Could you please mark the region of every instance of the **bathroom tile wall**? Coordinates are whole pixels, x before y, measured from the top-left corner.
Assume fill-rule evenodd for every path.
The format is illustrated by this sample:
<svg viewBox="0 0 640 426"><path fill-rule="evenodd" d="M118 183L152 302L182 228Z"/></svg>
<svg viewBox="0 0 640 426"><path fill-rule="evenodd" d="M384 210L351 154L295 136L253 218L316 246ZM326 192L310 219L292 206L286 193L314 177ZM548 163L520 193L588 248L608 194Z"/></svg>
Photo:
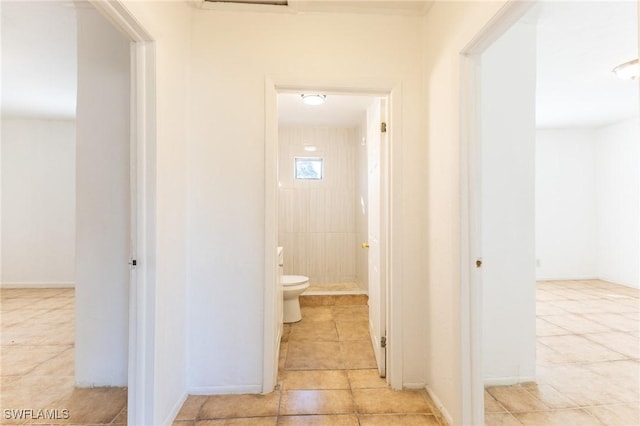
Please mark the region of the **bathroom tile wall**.
<svg viewBox="0 0 640 426"><path fill-rule="evenodd" d="M280 185L279 226L279 244L284 247L285 259L285 274L308 275L312 284L354 283L358 281L356 262L358 244L356 222L356 210L359 206L358 183L358 129L319 127L279 127L279 181ZM296 180L294 174L294 161L295 157L319 157L323 159L324 171L323 180ZM305 146L314 146L318 149L314 152L304 151Z"/></svg>

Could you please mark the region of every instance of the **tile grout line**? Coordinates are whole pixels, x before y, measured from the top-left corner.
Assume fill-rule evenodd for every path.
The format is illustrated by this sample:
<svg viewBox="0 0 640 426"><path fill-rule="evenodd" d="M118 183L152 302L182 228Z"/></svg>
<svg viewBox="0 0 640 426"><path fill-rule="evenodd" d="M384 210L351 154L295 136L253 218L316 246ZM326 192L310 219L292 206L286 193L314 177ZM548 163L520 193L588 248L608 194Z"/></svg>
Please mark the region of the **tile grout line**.
<svg viewBox="0 0 640 426"><path fill-rule="evenodd" d="M349 374L350 370L346 369L345 372L346 375L352 402L353 406L353 411L355 415L358 425L361 426L360 415L358 408L357 410L357 405L355 400L355 396L353 391L352 380L350 375Z"/></svg>
<svg viewBox="0 0 640 426"><path fill-rule="evenodd" d="M572 312L560 307L556 303L569 302L581 303L590 302L596 302L600 299L604 299L608 303L617 301L610 298L600 298L596 297L584 299L566 297L560 300L537 300L538 304L545 303L566 313L556 315L571 315L598 325L606 330L597 333L587 332L573 332L565 336L578 336L606 350L621 355L623 359L606 359L590 361L554 362L539 364L551 367L561 367L565 365L582 366L589 368L593 365L605 365L620 362L634 361L635 359L588 337L593 334L620 333L629 333L601 322L590 317L591 312ZM594 420L599 424L604 424L596 414L591 411L594 407L609 407L633 405L634 402L615 401L615 403L579 404L572 398L562 392L551 383L544 383L570 403L568 407L552 408L545 403L543 399L535 395L530 389L523 387L526 393L531 397L539 401L544 405L550 407L546 410L535 410L530 412L578 411ZM606 315L614 313L623 319L627 317L616 312L605 311L593 312L593 315ZM544 319L550 315L537 314L535 318ZM569 287L573 293L580 291L580 287ZM552 347L539 342L556 353L562 353ZM498 406L505 408L503 404L496 399ZM514 412L507 410L505 411L514 417ZM565 328L548 321L553 325L562 329ZM608 288L605 290L613 293L614 289ZM544 337L554 337L553 336L537 336L537 339ZM594 374L603 375L595 369ZM595 306L594 310L601 309ZM637 312L632 312L635 317Z"/></svg>

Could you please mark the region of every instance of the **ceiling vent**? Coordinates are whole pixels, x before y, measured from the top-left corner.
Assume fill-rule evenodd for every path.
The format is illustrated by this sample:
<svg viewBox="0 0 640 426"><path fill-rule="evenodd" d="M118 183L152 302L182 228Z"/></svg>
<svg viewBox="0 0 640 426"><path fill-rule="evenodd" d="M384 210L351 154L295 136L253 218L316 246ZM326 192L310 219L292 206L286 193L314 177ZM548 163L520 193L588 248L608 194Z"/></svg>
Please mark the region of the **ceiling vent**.
<svg viewBox="0 0 640 426"><path fill-rule="evenodd" d="M281 6L288 6L288 0L204 0L205 3L214 4L233 4L256 5L260 5Z"/></svg>

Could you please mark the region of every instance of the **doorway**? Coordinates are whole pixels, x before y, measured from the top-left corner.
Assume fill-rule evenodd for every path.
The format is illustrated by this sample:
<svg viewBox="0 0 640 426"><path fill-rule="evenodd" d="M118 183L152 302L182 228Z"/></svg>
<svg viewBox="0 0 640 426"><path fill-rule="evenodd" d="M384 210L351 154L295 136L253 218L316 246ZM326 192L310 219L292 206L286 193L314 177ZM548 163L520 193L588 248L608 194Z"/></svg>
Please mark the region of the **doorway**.
<svg viewBox="0 0 640 426"><path fill-rule="evenodd" d="M382 190L385 177L384 161L386 142L381 127L386 115L386 100L380 97L332 94L319 96L323 103L319 105L305 104L305 95L297 93L279 93L278 98L279 116L279 246L284 248L284 274L309 276L310 286L302 296L324 295L369 294L370 310L369 328L381 376L385 375L385 351L380 342L385 336L385 283L382 259L386 244L382 244L382 215L385 194ZM307 175L299 166L303 162L318 166L312 175Z"/></svg>
<svg viewBox="0 0 640 426"><path fill-rule="evenodd" d="M121 392L118 396L128 402L128 410L115 415L129 417L129 424L148 424L150 418L149 406L142 403L152 389L149 384L152 379L141 359L153 364L148 356L149 342L146 332L153 323L145 308L148 293L154 284L147 275L149 271L145 261L148 250L153 251L153 242L150 238L150 223L145 219L154 215L153 194L149 191L154 181L152 157L154 142L150 137L153 133L149 131L153 126L153 109L147 108L152 99L153 47L142 43L152 39L119 3L97 1L91 4L78 4L78 14L91 14L91 19L102 20L100 27L114 32L116 37L122 37L118 53L123 59L121 81L127 89L121 93L122 106L118 126L126 128L118 138L118 143L112 143L107 147L101 147L112 161L118 158L119 181L127 183L118 194L117 206L128 206L123 209L117 209L118 230L126 229L117 256L89 259L84 251L83 260L78 258L78 263L85 271L102 263L118 270L119 278L109 283L108 289L103 289L97 305L95 295L87 285L83 286L84 296L76 294L76 311L74 316L74 302L63 304L60 315L66 315L64 323L69 323L69 314L77 319L75 334L76 346L83 346L81 357L76 356L76 370L70 380L71 390L74 385L87 386L127 386L130 392ZM91 202L91 196L106 195L105 188L93 187L86 181L79 190L78 206L83 210L77 217L84 216L85 224L77 233L80 244L76 245L76 252L98 234L86 231L92 227L97 230L99 225L86 220L88 212L98 204ZM63 21L75 31L76 24L75 9L61 2L54 2L47 5L34 3L34 15L44 15L44 27L59 24ZM80 401L86 392L74 389L69 398L60 401L68 404L67 412L51 410L44 415L63 416L77 420L83 414L102 416L99 422L112 421L116 417L106 418L110 414L98 409L87 414ZM98 85L84 78L81 83L84 99L95 105L97 99L106 100L98 93L90 93L97 86L109 87L111 91L105 97L115 96L112 82L100 81ZM82 163L80 174L88 181L100 180L83 174L86 172L103 173L103 182L109 179L109 173L97 166L92 171L85 158L73 159L75 147L71 150L70 162L65 167L72 170ZM112 313L118 317L104 334L90 325ZM51 13L41 11L44 6L62 8L71 14L71 22L56 19ZM91 343L105 342L118 354L111 357L109 351L101 351ZM87 49L80 48L80 59L92 66L95 58L87 57L81 53ZM143 260L137 270L129 267L137 251L137 261ZM56 100L70 98L75 101L75 93L67 96L58 91ZM96 37L95 43L104 43L110 36ZM110 357L104 362L95 358L97 349L98 355ZM83 304L86 295L93 300L93 305ZM9 64L3 44L4 68ZM92 155L92 149L84 145L84 154ZM85 115L85 136L92 131L88 127ZM64 371L69 371L69 364L75 364L67 359ZM46 393L37 391L40 402ZM37 408L23 402L20 407ZM56 39L54 31L45 35ZM96 360L101 368L91 368ZM108 162L104 159L97 164L105 166ZM71 65L71 73L75 73L75 65ZM67 202L64 200L48 200L52 202ZM39 72L43 67L31 67ZM3 5L3 19L7 12ZM90 23L89 30L97 30ZM114 118L113 109L108 116ZM46 308L49 301L40 305ZM41 97L46 92L38 91ZM108 299L113 305L103 302ZM71 192L75 192L73 182ZM102 337L96 341L95 335ZM88 113L96 116L95 111ZM76 132L72 129L71 136ZM104 200L98 196L98 201ZM97 139L89 136L90 140Z"/></svg>
<svg viewBox="0 0 640 426"><path fill-rule="evenodd" d="M496 91L487 90L486 82L488 74L499 75L492 63L508 69L514 68L512 62L525 63L535 56L535 51L527 40L535 42L535 33L513 44L514 49L508 61L503 55L501 62L490 59L493 51L504 49L508 39L514 40L513 33L520 31L517 27L539 25L534 18L528 22L520 19L526 12L522 5L511 3L495 19L492 25L477 38L463 55L463 107L462 114L468 118L467 124L462 128L463 142L463 170L469 173L463 181L463 196L468 197L469 205L463 209L463 219L471 228L468 241L462 243L468 250L463 265L463 276L467 275L470 279L463 281L463 289L469 283L470 324L464 324L470 332L467 349L469 349L471 374L468 378L473 393L466 402L471 401L473 424L482 423L484 416L483 388L487 381L488 366L488 359L495 359L484 352L488 339L492 347L499 347L503 342L490 340L495 327L489 324L495 314L502 315L502 323L516 324L522 336L510 340L515 341L525 336L526 342L509 346L527 347L526 351L522 351L518 374L492 375L493 385L503 385L537 380L535 351L530 348L535 345L535 294L536 264L540 269L541 261L536 262L533 219L534 160L536 140L536 129L532 127L533 120L532 107L538 106L538 121L541 116L540 107L545 101L538 90L538 100L532 99L531 93L519 96L528 100L521 107L518 100L510 103L510 111L504 111L500 105L503 100ZM500 181L486 172L487 159L499 157L502 161L519 165L519 170L508 173L502 173L503 177L509 176L509 180L515 181L523 170L527 171L526 180L521 179L518 193L510 197L515 201L526 192L526 199L518 202L519 206L528 206L516 220L511 216L501 221L500 228L508 229L525 216L528 224L513 227L511 234L519 236L519 242L526 241L526 250L512 250L509 256L499 256L499 251L487 250L487 241L495 241L495 234L488 235L487 224L491 232L491 218L485 215L489 206L494 205L492 197L508 193L495 184ZM605 285L601 283L593 286L570 282L567 291L543 285L542 291L538 288L538 298L558 297L557 292L588 300L597 292L604 294ZM489 297L497 279L490 270L500 269L504 272L512 264L522 259L519 271L526 271L527 277L521 280L519 285L517 279L510 279L510 287L502 287L501 302L497 304ZM537 386L530 388L524 385L515 389L532 403L539 404L535 410L541 411L548 407L544 395L535 395ZM487 134L487 129L496 125L497 120L488 113L480 96L480 90L483 97L491 97L493 108L503 120L494 134ZM559 359L538 340L538 355L543 361L558 365ZM512 94L537 80L529 78L529 71L536 68L535 62L518 75L524 77L516 87L511 88ZM563 310L551 312L549 308L555 309L560 307L544 305L538 302L538 311L541 307L550 320L565 321ZM509 128L514 121L519 123L518 132L510 132L511 140L500 151L496 151L496 140L509 134ZM599 415L580 412L566 397L561 408L566 408L566 416ZM557 394L558 398L571 394L578 399L584 395L581 390L560 386L562 395ZM562 108L573 113L581 108L564 108L558 103L553 119L557 121L562 115ZM546 326L542 333L569 333L565 330ZM603 73L605 78L615 78L610 72L616 63L604 67ZM520 286L520 302L511 296L513 286ZM565 338L545 338L549 342L576 339L572 336ZM513 307L519 307L525 314L510 314ZM509 85L509 73L501 77L505 87ZM540 418L530 413L529 421L540 422ZM541 374L548 378L548 367L543 365ZM574 422L578 417L566 417L565 422ZM572 16L573 21L585 25L586 19L577 20ZM577 5L584 14L587 5ZM583 398L578 404L583 407L588 405ZM555 46L559 44L557 33L553 42ZM526 415L520 413L515 415L520 420ZM495 401L490 395L488 406ZM631 90L637 91L637 84L633 84ZM494 404L489 410L494 410L500 405ZM511 206L510 213L520 208ZM629 54L637 56L637 48ZM505 360L499 367L509 365ZM526 50L532 51L534 55L527 55ZM610 291L609 297L613 297L616 292ZM568 303L559 298L557 303ZM575 308L573 301L567 307ZM637 111L637 98L633 106ZM595 49L590 47L590 57ZM526 57L521 61L519 54ZM631 40L637 38L637 31ZM574 325L564 322L570 328ZM537 9L537 17L542 16ZM628 14L636 17L636 12ZM487 308L492 308L488 316ZM594 325L593 332L599 328ZM496 388L495 395L501 391ZM611 353L601 350L602 354ZM558 182L552 184L557 188ZM504 352L511 350L508 346ZM558 238L557 231L554 238Z"/></svg>
<svg viewBox="0 0 640 426"><path fill-rule="evenodd" d="M2 241L9 261L2 280L15 287L74 287L75 310L67 309L69 322L74 323L75 384L81 387L104 386L125 386L127 381L128 309L130 218L129 147L130 63L129 42L91 5L74 7L58 2L43 4L26 2L8 4L3 6L3 54L8 57L5 82L11 89L3 102L3 120L8 126L3 150L12 167L6 169L5 227L14 232ZM35 78L34 70L50 69L49 79ZM96 342L95 335L100 336L105 347ZM109 69L111 73L100 74L101 69Z"/></svg>
<svg viewBox="0 0 640 426"><path fill-rule="evenodd" d="M130 234L130 73L129 42L91 5L70 6L61 2L41 3L24 2L3 5L3 83L12 88L3 102L3 156L8 167L3 167L5 229L13 231L3 235L3 251L8 268L3 269L3 284L14 288L6 291L12 301L2 307L13 311L17 322L6 329L13 337L3 342L3 354L16 361L8 371L3 369L3 382L13 375L19 378L3 390L3 408L11 410L11 420L30 417L19 408L50 409L61 411L46 414L44 418L65 418L85 423L110 422L121 416L127 400L128 350L128 304ZM102 397L110 402L108 410L85 409ZM32 406L20 402L19 396L24 391L42 406ZM34 359L24 355L25 351L47 354ZM33 74L49 69L48 78ZM20 306L15 303L20 300L33 301Z"/></svg>
<svg viewBox="0 0 640 426"><path fill-rule="evenodd" d="M368 206L367 145L366 113L376 98L335 94L323 95L324 103L320 105L306 105L300 93L278 93L278 149L279 246L284 247L284 275L304 275L310 277L310 286L304 294L368 294L367 251L360 245L367 241ZM304 165L314 167L313 174L305 173Z"/></svg>
<svg viewBox="0 0 640 426"><path fill-rule="evenodd" d="M278 104L266 126L272 129L272 147L273 159L267 154L266 171L274 183L270 192L267 185L267 199L272 198L278 207L269 219L279 224L274 231L267 230L266 242L267 277L272 277L274 284L278 279L269 265L276 246L283 246L285 255L284 268L286 274L307 274L311 279L311 294L333 296L341 294L368 294L370 310L368 325L379 373L382 377L386 376L386 338L389 313L388 302L389 283L388 270L390 253L389 244L389 149L386 135L382 131L381 123L387 113L388 96L363 93L345 95L345 91L322 92L323 100L332 99L343 109L328 109L323 113L304 105L300 89L280 89L277 93L274 86L272 94ZM265 370L265 392L271 390L272 372L277 372L278 349L283 331L282 324L278 323L266 330L273 343L265 346L266 365L275 366ZM328 186L321 188L322 179L295 179L295 162L300 159L317 162L321 168L317 177L326 176ZM379 198L377 221L369 220L372 193ZM306 237L315 242L316 259L303 257L313 253L314 244L301 241ZM272 300L276 310L281 308L281 303L276 296ZM273 312L267 318L281 318L281 313ZM301 203L309 214L305 217L299 208ZM371 281L371 270L378 280ZM296 243L302 248L291 250ZM371 256L372 240L375 254ZM280 191L290 191L282 197ZM349 149L339 149L341 144ZM287 256L287 244L291 253Z"/></svg>

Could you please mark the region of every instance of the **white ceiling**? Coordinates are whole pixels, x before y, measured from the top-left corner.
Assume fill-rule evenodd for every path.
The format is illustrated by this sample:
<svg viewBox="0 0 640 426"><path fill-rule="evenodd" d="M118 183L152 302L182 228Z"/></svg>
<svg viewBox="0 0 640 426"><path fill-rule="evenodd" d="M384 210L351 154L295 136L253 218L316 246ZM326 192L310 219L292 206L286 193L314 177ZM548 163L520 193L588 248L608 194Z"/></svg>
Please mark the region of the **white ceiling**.
<svg viewBox="0 0 640 426"><path fill-rule="evenodd" d="M637 2L582 2L544 2L536 8L529 17L538 20L537 118L539 127L598 126L638 114L638 82L618 80L610 71L615 66L638 56L637 35ZM71 118L75 117L76 79L76 17L71 1L2 1L2 116L33 116L55 118ZM325 126L330 120L341 127L354 125L355 116L364 112L368 101L362 97L329 96L325 105L320 108L302 107L295 96L282 95L280 100L280 115L282 122L299 123L310 119ZM343 4L348 11L360 7L367 12L384 10L395 2L376 2L350 1ZM295 8L320 7L323 2L292 1ZM409 1L400 3L406 14L418 6ZM324 2L324 7L340 7L338 2ZM420 10L426 10L432 2L420 2Z"/></svg>
<svg viewBox="0 0 640 426"><path fill-rule="evenodd" d="M278 116L280 125L302 125L348 127L355 127L359 126L366 114L366 110L376 97L370 96L348 95L338 95L328 94L324 104L316 106L307 105L303 103L300 93L282 93L278 95Z"/></svg>
<svg viewBox="0 0 640 426"><path fill-rule="evenodd" d="M611 71L615 66L638 57L638 15L636 2L544 2L532 13L538 18L537 33L537 101L536 110L538 127L546 128L559 127L597 127L639 114L639 81L619 80Z"/></svg>
<svg viewBox="0 0 640 426"><path fill-rule="evenodd" d="M71 119L75 118L77 77L76 62L76 15L72 2L50 1L3 1L1 6L2 56L2 116L41 117L63 119Z"/></svg>

